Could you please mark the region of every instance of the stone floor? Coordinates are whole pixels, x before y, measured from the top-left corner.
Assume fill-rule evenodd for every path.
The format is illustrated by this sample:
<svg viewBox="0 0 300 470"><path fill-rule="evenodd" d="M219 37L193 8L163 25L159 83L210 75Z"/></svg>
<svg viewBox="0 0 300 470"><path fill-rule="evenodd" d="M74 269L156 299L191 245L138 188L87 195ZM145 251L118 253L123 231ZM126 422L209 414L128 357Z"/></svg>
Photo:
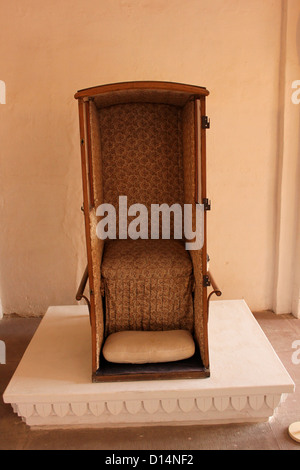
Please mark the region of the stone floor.
<svg viewBox="0 0 300 470"><path fill-rule="evenodd" d="M276 315L271 312L256 313L255 316L296 385L296 392L288 396L285 402L281 404L269 422L256 424L239 424L200 426L179 426L144 427L116 429L87 429L35 430L31 429L15 414L10 406L3 403L2 395L41 319L28 317L6 316L0 321L0 339L6 343L6 364L0 364L0 450L80 450L194 450L300 450L300 444L290 439L287 431L289 424L295 421L300 421L300 365L293 364L292 355L295 351L292 347L292 343L296 340L300 340L300 321L289 315Z"/></svg>

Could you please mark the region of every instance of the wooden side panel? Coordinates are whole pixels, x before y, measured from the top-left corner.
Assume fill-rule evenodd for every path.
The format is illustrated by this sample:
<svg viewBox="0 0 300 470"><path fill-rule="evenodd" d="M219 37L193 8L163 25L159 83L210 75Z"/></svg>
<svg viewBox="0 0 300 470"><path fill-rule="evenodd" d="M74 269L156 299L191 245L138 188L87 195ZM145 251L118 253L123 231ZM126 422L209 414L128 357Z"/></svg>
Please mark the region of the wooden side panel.
<svg viewBox="0 0 300 470"><path fill-rule="evenodd" d="M206 188L207 184L206 183L206 129L202 128L201 122L202 116L206 116L206 107L205 96L203 96L199 101L200 112L197 112L198 119L197 126L200 132L201 141L197 144L200 145L200 150L198 147L197 153L201 159L200 165L201 171L199 182L201 181L201 188L198 186L198 193L201 197L200 204L207 197ZM208 336L208 310L207 287L203 287L202 292L203 302L202 300L203 310L203 322L202 324L204 341L203 350L204 348L203 357L203 362L206 367L209 367L209 359ZM207 275L207 214L204 210L204 244L202 250L202 278Z"/></svg>
<svg viewBox="0 0 300 470"><path fill-rule="evenodd" d="M80 145L81 143L81 161L82 177L83 199L86 244L88 267L90 293L94 291L93 274L92 263L91 248L90 225L89 210L90 206L88 173L87 154L87 148L86 143L87 137L85 105L83 99L79 99L78 103L79 109ZM95 313L95 304L93 295L90 295L91 334L92 340L92 369L94 373L97 369L96 350L96 336Z"/></svg>
<svg viewBox="0 0 300 470"><path fill-rule="evenodd" d="M198 168L201 163L197 157L199 155L197 137L199 134L197 128L198 124L197 119L196 106L194 101L190 101L183 109L182 118L183 144L184 180L184 188L185 204L193 204L193 230L195 230L195 208L198 197ZM200 350L202 360L205 367L208 368L209 364L208 355L208 346L207 329L205 323L205 318L204 314L206 299L205 289L203 286L203 261L207 254L203 250L191 250L190 254L192 261L195 281L194 294L194 334Z"/></svg>
<svg viewBox="0 0 300 470"><path fill-rule="evenodd" d="M87 101L86 106L87 132L89 180L90 186L90 202L89 213L90 235L91 256L93 284L93 289L91 294L95 308L94 313L94 328L93 335L95 343L93 363L96 369L93 368L93 374L100 367L100 353L104 338L104 319L102 298L101 291L101 263L104 246L104 241L99 239L96 234L96 229L98 221L96 214L97 207L103 203L102 161L101 160L101 143L98 113L93 101Z"/></svg>

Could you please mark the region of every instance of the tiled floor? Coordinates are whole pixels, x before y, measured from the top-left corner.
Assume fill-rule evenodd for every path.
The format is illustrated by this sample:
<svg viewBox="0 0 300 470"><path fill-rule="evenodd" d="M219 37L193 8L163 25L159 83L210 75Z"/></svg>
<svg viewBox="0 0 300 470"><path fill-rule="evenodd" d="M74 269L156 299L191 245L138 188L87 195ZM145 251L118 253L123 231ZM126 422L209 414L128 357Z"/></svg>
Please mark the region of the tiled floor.
<svg viewBox="0 0 300 470"><path fill-rule="evenodd" d="M0 322L0 339L6 342L6 364L0 364L0 450L16 449L51 450L99 449L112 450L195 450L199 449L212 450L300 450L300 444L292 440L288 435L287 429L290 423L300 420L300 365L293 364L292 355L295 351L292 347L292 343L296 340L300 340L300 321L289 315L282 315L278 316L270 312L254 314L296 385L296 392L289 396L280 406L269 422L256 424L240 424L209 426L203 426L145 427L121 429L85 429L33 430L26 426L14 412L10 405L3 404L2 395L31 338L39 324L41 318L4 317Z"/></svg>

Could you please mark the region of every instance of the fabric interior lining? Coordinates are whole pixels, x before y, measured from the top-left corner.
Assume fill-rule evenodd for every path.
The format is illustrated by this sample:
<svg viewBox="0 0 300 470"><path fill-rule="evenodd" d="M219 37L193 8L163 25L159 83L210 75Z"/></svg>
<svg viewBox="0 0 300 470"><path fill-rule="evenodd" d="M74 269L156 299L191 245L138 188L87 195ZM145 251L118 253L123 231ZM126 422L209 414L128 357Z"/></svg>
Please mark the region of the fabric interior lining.
<svg viewBox="0 0 300 470"><path fill-rule="evenodd" d="M92 163L94 180L95 203L109 202L117 208L119 195L128 195L128 206L137 202L145 204L148 209L152 203L166 203L170 206L175 203L195 203L195 140L194 101L188 101L183 107L183 101L178 101L176 106L154 102L124 103L98 109L105 103L96 99L91 104ZM92 244L92 254L94 278L97 339L97 347L100 352L105 335L126 329L158 330L183 328L193 333L198 344L203 362L208 365L205 347L205 339L207 332L203 316L202 251L190 251L189 256L189 264L190 274L184 273L181 278L175 276L171 279L167 277L149 278L140 274L138 280L131 279L131 269L121 278L105 275L109 270L106 264L109 242L95 241ZM106 294L106 322L104 331L101 292ZM166 298L173 300L175 307L167 314L162 314L166 309ZM96 218L94 212L91 221L91 230L95 230Z"/></svg>

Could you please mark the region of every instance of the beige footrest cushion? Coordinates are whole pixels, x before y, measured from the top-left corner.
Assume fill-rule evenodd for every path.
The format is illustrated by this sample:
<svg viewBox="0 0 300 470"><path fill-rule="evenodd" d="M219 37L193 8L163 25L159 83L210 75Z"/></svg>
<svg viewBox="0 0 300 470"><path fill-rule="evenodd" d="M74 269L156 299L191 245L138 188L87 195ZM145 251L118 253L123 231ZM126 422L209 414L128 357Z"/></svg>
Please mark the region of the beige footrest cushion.
<svg viewBox="0 0 300 470"><path fill-rule="evenodd" d="M186 359L194 355L195 349L195 344L191 333L186 330L171 330L167 331L123 331L111 334L107 338L103 347L103 356L107 361L115 363L127 363L136 364L151 363L168 362Z"/></svg>

